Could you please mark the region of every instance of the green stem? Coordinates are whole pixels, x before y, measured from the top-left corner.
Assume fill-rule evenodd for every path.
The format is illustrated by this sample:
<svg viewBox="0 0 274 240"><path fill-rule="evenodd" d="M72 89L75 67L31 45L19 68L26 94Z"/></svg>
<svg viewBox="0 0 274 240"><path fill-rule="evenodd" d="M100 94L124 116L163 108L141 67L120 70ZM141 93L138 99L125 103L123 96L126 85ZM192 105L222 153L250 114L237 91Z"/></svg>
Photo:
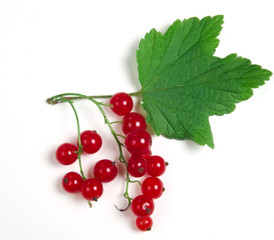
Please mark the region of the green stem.
<svg viewBox="0 0 274 240"><path fill-rule="evenodd" d="M112 124L118 123L121 124L124 122L122 121L114 121L112 122L109 123Z"/></svg>
<svg viewBox="0 0 274 240"><path fill-rule="evenodd" d="M49 104L54 104L58 103L52 100L58 98L65 96L70 96L65 98L68 100L72 100L87 99L99 99L110 98L114 95L96 95L88 96L80 94L74 93L66 93L62 94L56 95L54 97L46 99ZM142 96L142 90L139 91L130 93L127 93L131 96ZM57 102L66 102L62 100L60 101ZM111 106L109 105L104 105L106 106ZM105 104L101 104L103 105Z"/></svg>
<svg viewBox="0 0 274 240"><path fill-rule="evenodd" d="M141 97L142 95L142 89L136 92L128 93L130 96L134 96Z"/></svg>
<svg viewBox="0 0 274 240"><path fill-rule="evenodd" d="M123 145L118 138L120 135L115 132L111 124L114 122L110 122L105 112L102 107L102 106L106 105L101 102L96 101L94 98L106 98L111 97L111 95L95 96L87 96L82 94L74 93L63 93L65 94L61 94L51 97L46 101L50 104L56 104L60 102L68 102L73 106L71 99L87 99L94 103L97 107L101 113L103 117L105 122L107 125L117 144L119 152L119 161L124 164L127 169L127 162L124 157L122 149ZM129 183L132 182L129 177L129 173L127 171L126 178L126 188L124 193L124 197L128 200L128 205L126 209L131 205L132 198L130 198L128 191L129 187ZM79 123L78 117L77 118L77 127ZM134 94L136 93L131 93Z"/></svg>
<svg viewBox="0 0 274 240"><path fill-rule="evenodd" d="M119 137L121 137L125 139L126 137L126 136L119 134L115 134Z"/></svg>
<svg viewBox="0 0 274 240"><path fill-rule="evenodd" d="M129 180L130 183L137 183L141 186L142 185L140 181L136 180Z"/></svg>

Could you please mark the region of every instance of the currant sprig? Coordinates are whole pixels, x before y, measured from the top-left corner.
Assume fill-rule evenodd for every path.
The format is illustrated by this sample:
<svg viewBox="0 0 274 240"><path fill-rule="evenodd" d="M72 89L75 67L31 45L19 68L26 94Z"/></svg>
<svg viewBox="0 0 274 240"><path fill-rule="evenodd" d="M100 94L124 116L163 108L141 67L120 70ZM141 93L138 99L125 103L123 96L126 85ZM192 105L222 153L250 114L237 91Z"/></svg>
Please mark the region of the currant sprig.
<svg viewBox="0 0 274 240"><path fill-rule="evenodd" d="M105 125L106 123L117 144L119 152L118 160L127 168L128 164L123 154L122 148L124 145L119 139L119 137L125 137L116 133L111 124L118 122L110 122L102 106L114 107L114 113L115 111L121 114L128 112L126 111L130 112L133 106L133 103L127 106L122 106L117 103L121 100L123 101L127 100L132 101L132 99L126 97L126 94L121 94L124 96L120 97L118 93L118 95L108 96L110 95L102 96L87 96L82 94L74 93L66 93L60 94L47 99L48 103L53 105L58 103L67 102L71 105L75 114L77 122L78 137L79 149L78 158L80 167L80 171L82 176L84 180L86 179L83 172L81 161L81 155L83 151L83 147L81 143L80 130L80 126L78 116L73 103L72 99L76 100L77 99L86 99L90 101L95 104L101 113L104 119ZM123 211L127 209L131 205L132 199L129 195L129 183L133 183L138 181L132 181L127 170L126 179L126 184L125 191L123 195L127 200L128 204L126 208L122 209L118 208L119 210ZM105 104L94 99L94 98L104 98L113 97L112 100L113 105ZM127 109L125 108L130 107Z"/></svg>
<svg viewBox="0 0 274 240"><path fill-rule="evenodd" d="M89 201L91 207L90 201L96 201L103 193L103 183L112 181L117 175L117 168L115 162L105 159L98 161L95 165L93 171L94 177L88 179L85 177L81 162L81 154L86 153L91 154L96 152L101 148L102 140L99 134L95 131L87 130L81 133L78 115L74 106L73 100L80 99L87 99L96 105L104 119L105 124L107 125L117 144L119 152L118 160L126 167L126 184L123 196L128 202L126 208L122 209L115 206L118 210L123 211L131 207L132 212L137 216L136 221L136 225L138 229L143 231L151 229L153 223L150 216L154 210L154 200L160 197L164 190L163 183L158 177L164 173L167 164L161 156L152 155L151 149L152 141L150 134L146 131L147 125L144 117L140 113L132 112L133 106L133 100L129 94L123 93L118 93L113 95L97 96L88 96L76 93L65 93L51 97L46 101L50 104L55 104L65 102L70 103L75 115L77 124L78 140L77 146L67 143L65 150L69 150L66 155L67 160L58 159L59 162L66 165L71 164L78 158L81 176L74 172L67 173L63 179L63 186L66 191L72 193L81 192L82 196ZM133 198L129 196L129 183L138 183L141 187L142 194ZM113 112L118 115L123 117L122 121L110 121L103 107L110 107ZM125 136L116 132L113 128L112 124L121 124L121 129ZM109 104L97 101L95 98L110 98ZM149 175L142 183L138 180L131 180L130 176L135 178L139 178L144 176ZM132 155L126 160L123 154L123 147ZM64 149L63 144L57 149ZM138 95L136 92L130 95ZM124 139L123 143L120 138Z"/></svg>

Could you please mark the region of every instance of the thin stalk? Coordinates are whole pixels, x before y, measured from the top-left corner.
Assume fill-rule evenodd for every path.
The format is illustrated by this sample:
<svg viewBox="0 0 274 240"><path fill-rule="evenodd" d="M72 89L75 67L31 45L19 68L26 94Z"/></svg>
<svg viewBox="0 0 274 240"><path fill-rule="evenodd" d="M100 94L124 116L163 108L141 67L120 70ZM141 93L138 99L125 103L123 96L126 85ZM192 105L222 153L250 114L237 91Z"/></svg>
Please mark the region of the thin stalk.
<svg viewBox="0 0 274 240"><path fill-rule="evenodd" d="M90 99L101 99L110 98L114 95L96 95L88 96L80 94L74 93L66 93L62 94L56 95L54 97L46 99L49 104L55 104L58 102L52 102L53 98L59 98L63 96L67 96L66 99L69 100L73 100ZM142 95L142 91L140 89L140 91L129 93L127 93L131 96L140 96ZM57 101L60 102L65 102L65 100L60 100L62 101ZM105 104L100 103L103 105ZM105 105L108 106L110 105Z"/></svg>
<svg viewBox="0 0 274 240"><path fill-rule="evenodd" d="M129 180L130 183L137 183L141 186L142 185L140 181L136 180Z"/></svg>
<svg viewBox="0 0 274 240"><path fill-rule="evenodd" d="M126 136L119 134L116 135L119 137L121 137L125 139L126 137Z"/></svg>
<svg viewBox="0 0 274 240"><path fill-rule="evenodd" d="M114 121L112 122L109 123L112 124L118 123L121 124L124 122L122 121Z"/></svg>

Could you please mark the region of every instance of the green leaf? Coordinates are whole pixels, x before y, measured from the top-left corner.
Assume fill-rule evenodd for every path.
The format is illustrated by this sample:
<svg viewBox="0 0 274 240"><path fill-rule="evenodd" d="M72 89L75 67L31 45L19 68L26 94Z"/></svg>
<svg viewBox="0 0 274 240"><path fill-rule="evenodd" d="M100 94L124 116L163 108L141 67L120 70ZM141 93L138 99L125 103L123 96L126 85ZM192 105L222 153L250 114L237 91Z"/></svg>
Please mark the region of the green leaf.
<svg viewBox="0 0 274 240"><path fill-rule="evenodd" d="M206 144L212 148L214 147L213 138L209 122L209 116L216 115L221 115L231 113L235 108L235 104L248 99L253 95L252 88L256 88L264 84L265 81L273 74L257 65L252 65L250 60L239 57L235 54L231 54L223 59L213 55L219 42L217 38L222 28L223 16L216 16L214 17L206 17L200 20L197 18L191 18L183 21L177 20L169 27L167 31L163 34L153 29L141 40L137 52L137 59L139 76L139 80L142 86L140 94L143 98L143 107L147 113L147 122L150 124L157 135L163 134L165 137L176 139L190 139L201 145Z"/></svg>

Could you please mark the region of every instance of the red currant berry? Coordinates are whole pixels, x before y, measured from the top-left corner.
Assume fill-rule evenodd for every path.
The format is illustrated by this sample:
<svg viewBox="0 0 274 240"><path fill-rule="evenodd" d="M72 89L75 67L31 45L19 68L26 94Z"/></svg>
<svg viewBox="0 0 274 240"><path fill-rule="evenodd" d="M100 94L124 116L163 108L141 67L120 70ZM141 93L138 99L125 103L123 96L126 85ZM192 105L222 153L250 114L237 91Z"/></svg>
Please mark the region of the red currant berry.
<svg viewBox="0 0 274 240"><path fill-rule="evenodd" d="M61 164L65 165L69 165L73 163L77 160L78 156L78 154L76 153L78 150L77 146L74 145L69 143L65 143L61 145L60 145L57 150L56 153L56 158Z"/></svg>
<svg viewBox="0 0 274 240"><path fill-rule="evenodd" d="M131 208L134 214L139 217L144 217L149 216L153 213L154 209L154 203L152 199L144 195L140 195L136 197L135 197L132 202L131 204Z"/></svg>
<svg viewBox="0 0 274 240"><path fill-rule="evenodd" d="M112 105L111 109L112 109L113 112L120 116L123 116L131 111L133 107L133 101L131 97L126 93L122 92L120 92L113 95L110 100L110 105Z"/></svg>
<svg viewBox="0 0 274 240"><path fill-rule="evenodd" d="M159 178L155 177L147 177L143 182L141 188L144 195L149 197L153 199L159 198L162 195L163 191L164 190L162 181Z"/></svg>
<svg viewBox="0 0 274 240"><path fill-rule="evenodd" d="M104 182L109 182L111 181L117 176L118 172L115 162L105 159L98 161L95 165L93 171L94 177L98 179L99 181Z"/></svg>
<svg viewBox="0 0 274 240"><path fill-rule="evenodd" d="M97 152L101 147L102 145L102 140L100 136L96 131L86 130L80 134L81 143L83 147L83 151L90 154Z"/></svg>
<svg viewBox="0 0 274 240"><path fill-rule="evenodd" d="M85 199L92 201L91 200L97 201L98 198L102 195L103 191L103 186L101 182L97 179L95 178L91 178L86 180L82 183L81 191L82 195Z"/></svg>
<svg viewBox="0 0 274 240"><path fill-rule="evenodd" d="M139 155L135 154L132 155L134 156L140 156L142 158L146 159L148 157L152 155L151 149L148 150L148 151L144 153Z"/></svg>
<svg viewBox="0 0 274 240"><path fill-rule="evenodd" d="M151 137L148 132L144 131L146 130L137 129L128 133L125 140L125 145L127 149L130 153L139 155L145 153L150 149L151 143Z"/></svg>
<svg viewBox="0 0 274 240"><path fill-rule="evenodd" d="M150 176L157 177L161 175L165 172L166 166L167 164L162 157L155 155L151 156L150 155L147 159L146 157L147 164L147 168L148 166L147 172Z"/></svg>
<svg viewBox="0 0 274 240"><path fill-rule="evenodd" d="M141 155L141 157L145 159L153 154L152 153L151 149L150 148L149 150Z"/></svg>
<svg viewBox="0 0 274 240"><path fill-rule="evenodd" d="M146 217L137 217L136 220L136 225L139 230L144 231L150 231L153 224L152 218L148 216Z"/></svg>
<svg viewBox="0 0 274 240"><path fill-rule="evenodd" d="M128 163L127 170L130 175L134 177L140 177L144 176L147 171L147 165L145 159L142 158L138 156L132 156L128 159Z"/></svg>
<svg viewBox="0 0 274 240"><path fill-rule="evenodd" d="M122 129L125 134L127 134L132 131L138 129L146 130L147 126L145 119L141 114L133 112L131 112L127 114L123 117Z"/></svg>
<svg viewBox="0 0 274 240"><path fill-rule="evenodd" d="M81 191L81 187L83 182L82 176L75 172L69 172L64 176L62 181L62 185L65 190L70 193L76 193Z"/></svg>

